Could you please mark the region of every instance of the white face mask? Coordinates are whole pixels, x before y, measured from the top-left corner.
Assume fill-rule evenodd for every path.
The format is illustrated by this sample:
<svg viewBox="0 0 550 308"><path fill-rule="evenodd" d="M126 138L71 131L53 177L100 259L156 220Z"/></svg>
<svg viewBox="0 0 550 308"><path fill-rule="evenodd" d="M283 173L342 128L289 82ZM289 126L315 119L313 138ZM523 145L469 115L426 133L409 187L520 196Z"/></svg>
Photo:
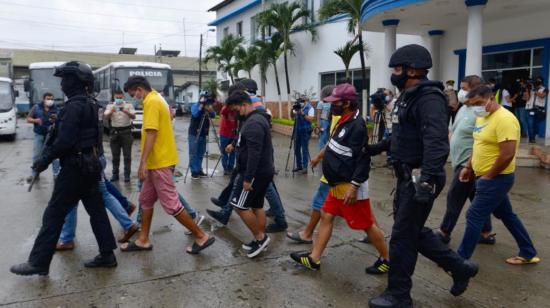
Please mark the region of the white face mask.
<svg viewBox="0 0 550 308"><path fill-rule="evenodd" d="M46 106L50 107L54 105L54 100L47 100L45 101L46 105Z"/></svg>
<svg viewBox="0 0 550 308"><path fill-rule="evenodd" d="M452 90L455 88L451 85L447 85L446 88L448 90Z"/></svg>
<svg viewBox="0 0 550 308"><path fill-rule="evenodd" d="M457 95L458 100L460 103L464 103L466 100L467 94L468 96L468 91L466 91L462 89L460 89Z"/></svg>
<svg viewBox="0 0 550 308"><path fill-rule="evenodd" d="M486 106L471 106L471 108L473 112L476 116L477 117L486 117L491 113L486 110Z"/></svg>

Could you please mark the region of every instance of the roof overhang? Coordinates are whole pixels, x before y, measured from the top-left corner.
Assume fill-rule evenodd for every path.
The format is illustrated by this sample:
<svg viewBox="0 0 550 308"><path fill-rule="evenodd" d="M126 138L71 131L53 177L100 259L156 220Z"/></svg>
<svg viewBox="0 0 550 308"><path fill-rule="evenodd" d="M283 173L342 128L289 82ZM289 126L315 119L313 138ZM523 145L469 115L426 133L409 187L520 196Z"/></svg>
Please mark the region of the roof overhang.
<svg viewBox="0 0 550 308"><path fill-rule="evenodd" d="M208 24L208 26L216 26L224 22L249 10L261 4L263 0L254 0L236 9L217 18Z"/></svg>

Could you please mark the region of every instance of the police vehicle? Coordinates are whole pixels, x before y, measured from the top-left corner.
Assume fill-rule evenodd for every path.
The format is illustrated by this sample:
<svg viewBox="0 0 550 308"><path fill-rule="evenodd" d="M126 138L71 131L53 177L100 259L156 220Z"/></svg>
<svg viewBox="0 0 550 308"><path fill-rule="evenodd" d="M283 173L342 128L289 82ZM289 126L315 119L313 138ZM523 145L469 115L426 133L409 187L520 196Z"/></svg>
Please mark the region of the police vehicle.
<svg viewBox="0 0 550 308"><path fill-rule="evenodd" d="M52 93L55 101L58 106L65 101L65 97L61 89L61 78L53 76L54 69L65 62L38 62L29 64L29 78L24 83L24 90L28 93L29 99L29 111L35 104L39 104L42 102L44 93Z"/></svg>
<svg viewBox="0 0 550 308"><path fill-rule="evenodd" d="M100 91L96 97L100 105L104 108L111 103L115 90L123 90L123 87L130 76L143 76L149 81L153 89L162 94L168 103L173 107L174 97L173 75L171 67L166 64L150 62L113 62L94 71L95 83L96 91ZM132 132L137 133L141 131L143 116L143 106L136 100L125 93L125 100L133 104L136 111L136 117L133 121L132 128ZM103 122L105 128L109 128L109 123Z"/></svg>
<svg viewBox="0 0 550 308"><path fill-rule="evenodd" d="M13 84L12 80L8 78L0 77L0 135L6 135L10 140L14 140L16 135L16 127L17 123L16 110L15 99L18 95L17 91L14 91Z"/></svg>

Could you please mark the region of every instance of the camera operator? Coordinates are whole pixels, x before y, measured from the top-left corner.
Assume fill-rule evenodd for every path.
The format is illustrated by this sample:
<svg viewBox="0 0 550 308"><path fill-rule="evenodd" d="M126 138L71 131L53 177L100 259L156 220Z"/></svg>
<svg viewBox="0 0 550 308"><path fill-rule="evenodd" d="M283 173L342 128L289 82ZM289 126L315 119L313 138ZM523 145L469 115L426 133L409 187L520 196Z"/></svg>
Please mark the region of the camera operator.
<svg viewBox="0 0 550 308"><path fill-rule="evenodd" d="M208 135L210 126L210 120L206 117L215 118L215 113L213 107L214 99L207 91L200 94L199 102L193 104L191 108L191 119L188 131L189 153L190 158L189 163L189 168L191 172L191 179L198 179L201 177L207 177L207 175L202 169L202 163L206 149L206 139Z"/></svg>
<svg viewBox="0 0 550 308"><path fill-rule="evenodd" d="M383 139L388 139L391 135L391 115L393 108L395 99L392 91L388 89L380 88L377 92L370 96L371 102L371 114L373 118L375 126L373 130L373 138L377 138L372 142L379 142Z"/></svg>
<svg viewBox="0 0 550 308"><path fill-rule="evenodd" d="M310 157L309 152L309 142L312 132L312 122L315 116L315 110L308 99L301 97L293 105L292 115L296 122L294 128L296 131L294 132L295 164L295 168L292 172L297 172L303 174L307 174L307 169Z"/></svg>

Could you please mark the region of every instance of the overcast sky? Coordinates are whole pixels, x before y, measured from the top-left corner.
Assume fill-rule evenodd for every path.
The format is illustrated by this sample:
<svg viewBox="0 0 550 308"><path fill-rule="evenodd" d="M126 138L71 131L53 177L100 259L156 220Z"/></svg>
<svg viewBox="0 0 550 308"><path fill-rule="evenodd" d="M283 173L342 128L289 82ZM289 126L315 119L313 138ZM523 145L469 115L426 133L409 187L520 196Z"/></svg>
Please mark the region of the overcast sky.
<svg viewBox="0 0 550 308"><path fill-rule="evenodd" d="M199 56L199 35L203 32L205 39L204 47L215 45L215 33L211 32L207 33L207 23L215 19L215 13L206 13L208 9L222 0L159 0L155 1L145 0L0 0L0 47L12 48L104 52L116 53L121 46L138 48L137 54L153 54L155 43L158 49L161 44L163 49L180 50L182 55Z"/></svg>

